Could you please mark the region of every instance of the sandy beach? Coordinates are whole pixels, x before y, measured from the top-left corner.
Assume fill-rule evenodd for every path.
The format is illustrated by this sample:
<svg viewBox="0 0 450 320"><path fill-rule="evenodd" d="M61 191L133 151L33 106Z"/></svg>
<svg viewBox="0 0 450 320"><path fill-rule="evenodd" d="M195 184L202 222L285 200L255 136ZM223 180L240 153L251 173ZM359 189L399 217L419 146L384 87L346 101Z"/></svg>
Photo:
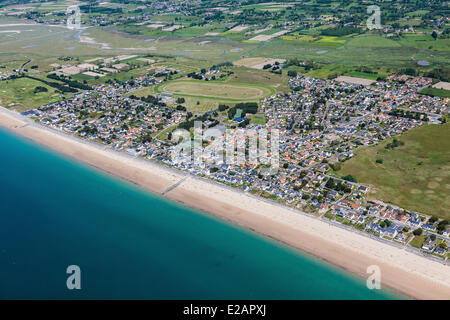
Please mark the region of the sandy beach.
<svg viewBox="0 0 450 320"><path fill-rule="evenodd" d="M188 176L184 173L126 155L82 140L38 125L16 113L0 108L0 126L12 132L72 158L134 183L154 193L163 194L168 198L223 219L284 243L365 278L369 275L366 272L368 266L377 265L381 270L381 284L410 297L418 299L450 299L450 267L410 252L339 227L271 202L261 200L239 191L194 177ZM169 188L182 180L174 189Z"/></svg>

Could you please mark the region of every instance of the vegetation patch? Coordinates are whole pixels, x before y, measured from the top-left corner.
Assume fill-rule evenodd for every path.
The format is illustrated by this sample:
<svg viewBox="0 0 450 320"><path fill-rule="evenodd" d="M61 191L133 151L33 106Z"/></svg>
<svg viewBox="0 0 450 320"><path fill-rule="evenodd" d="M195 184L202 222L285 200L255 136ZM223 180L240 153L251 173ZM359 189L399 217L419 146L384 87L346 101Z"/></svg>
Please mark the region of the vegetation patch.
<svg viewBox="0 0 450 320"><path fill-rule="evenodd" d="M3 81L0 82L0 105L20 111L25 111L43 105L60 100L62 93L48 85L36 80L28 78L18 78L18 79Z"/></svg>
<svg viewBox="0 0 450 320"><path fill-rule="evenodd" d="M258 100L270 95L275 91L274 89L260 85L236 83L230 84L229 83L199 81L193 80L180 80L161 84L155 88L155 91L159 93L164 92L171 93L178 96L200 97L214 99L234 101L249 101Z"/></svg>
<svg viewBox="0 0 450 320"><path fill-rule="evenodd" d="M342 169L338 172L342 175L350 174L357 178L360 183L374 185L376 192L376 197L408 209L442 217L448 219L450 215L448 209L450 205L450 197L448 193L448 187L450 183L450 132L450 124L446 123L442 125L426 125L411 130L400 136L397 140L403 143L394 143L393 138L375 146L363 149L357 152L356 156L343 164ZM390 148L395 144L396 148Z"/></svg>
<svg viewBox="0 0 450 320"><path fill-rule="evenodd" d="M421 91L420 90L420 94L431 96L439 97L444 98L450 98L450 91L448 90L436 88L428 87Z"/></svg>

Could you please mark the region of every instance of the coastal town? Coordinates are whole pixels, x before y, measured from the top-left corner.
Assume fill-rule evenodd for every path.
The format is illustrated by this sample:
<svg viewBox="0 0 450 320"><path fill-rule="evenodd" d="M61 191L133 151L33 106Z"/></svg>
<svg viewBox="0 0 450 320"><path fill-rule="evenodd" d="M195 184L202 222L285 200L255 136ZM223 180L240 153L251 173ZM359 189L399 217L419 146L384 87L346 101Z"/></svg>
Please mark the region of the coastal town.
<svg viewBox="0 0 450 320"><path fill-rule="evenodd" d="M449 230L448 221L369 198L371 187L358 183L353 176L340 177L334 172L342 163L353 157L355 151L393 137L392 149L402 144L401 138L395 139L399 134L427 123L438 124L446 120L441 116L449 113L449 100L417 93L432 84L430 79L400 75L391 76L383 81L372 81L367 85L359 84L357 78L325 80L298 75L289 81L291 92L277 93L263 99L256 109L249 104L242 104L232 108L224 105L203 114L194 114L180 104L175 108L168 106L173 102L182 100L168 93L138 97L133 93L165 82L162 78L148 74L126 81L112 81L78 93L69 99L46 105L23 113L42 124L134 156L143 158L239 189L248 194L266 199L341 226L445 262L448 258ZM209 161L212 155L203 153L204 160L200 166L181 157L173 159L172 155L178 141L172 138L175 129L183 128L193 132L194 121L201 121L205 132L215 132L215 139L202 138L204 147L222 140L217 139L228 129L259 130L279 129L279 167L276 175L266 172L267 164L246 162L238 164ZM266 123L251 123L247 117L257 113L265 116ZM238 139L248 139L244 132Z"/></svg>
<svg viewBox="0 0 450 320"><path fill-rule="evenodd" d="M98 299L261 300L269 318L282 318L270 305L270 300L391 299L450 299L450 39L449 1L309 0L305 1L227 0L0 0L0 137L3 164L0 215L0 299ZM215 310L208 315L232 317L219 307L196 307L194 303L186 314L173 307L174 318L201 316L194 309Z"/></svg>

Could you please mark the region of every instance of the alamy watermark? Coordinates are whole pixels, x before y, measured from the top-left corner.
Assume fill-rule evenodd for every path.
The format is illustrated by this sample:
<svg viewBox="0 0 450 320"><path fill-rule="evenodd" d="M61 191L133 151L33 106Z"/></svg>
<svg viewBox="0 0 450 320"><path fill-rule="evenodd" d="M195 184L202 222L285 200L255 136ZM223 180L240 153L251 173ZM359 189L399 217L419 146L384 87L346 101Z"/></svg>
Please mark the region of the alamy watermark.
<svg viewBox="0 0 450 320"><path fill-rule="evenodd" d="M250 129L238 128L236 129L214 128L203 130L203 126L201 121L195 121L193 137L190 131L183 129L178 129L173 132L171 140L177 144L171 149L171 159L174 164L180 164L182 163L196 167L203 167L207 164L211 165L216 164L242 165L246 164L253 165L263 165L260 171L264 174L273 174L277 173L279 166L279 138L280 134L278 129Z"/></svg>
<svg viewBox="0 0 450 320"><path fill-rule="evenodd" d="M376 5L372 5L367 8L367 13L372 15L367 19L366 24L368 29L370 30L377 29L381 29L381 14L380 7Z"/></svg>
<svg viewBox="0 0 450 320"><path fill-rule="evenodd" d="M77 265L69 265L66 270L66 273L71 275L67 278L66 285L69 290L73 290L75 289L80 290L81 288L81 270L79 266Z"/></svg>
<svg viewBox="0 0 450 320"><path fill-rule="evenodd" d="M75 5L74 5L67 7L66 13L68 17L67 18L67 28L72 29L81 29L81 12L79 6Z"/></svg>
<svg viewBox="0 0 450 320"><path fill-rule="evenodd" d="M367 288L371 290L376 289L378 290L381 289L381 271L379 266L375 265L370 265L369 267L368 265L366 272L371 275L367 278L366 283Z"/></svg>

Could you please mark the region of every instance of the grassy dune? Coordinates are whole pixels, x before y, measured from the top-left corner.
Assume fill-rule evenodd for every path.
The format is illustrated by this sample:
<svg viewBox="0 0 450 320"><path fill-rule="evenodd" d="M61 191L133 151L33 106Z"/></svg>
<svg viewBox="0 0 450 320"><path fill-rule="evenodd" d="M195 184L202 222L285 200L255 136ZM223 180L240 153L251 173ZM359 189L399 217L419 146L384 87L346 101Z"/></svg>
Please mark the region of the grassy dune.
<svg viewBox="0 0 450 320"><path fill-rule="evenodd" d="M450 218L450 123L443 125L427 125L411 130L397 138L405 144L392 150L385 148L386 144L391 142L392 138L376 146L363 149L358 152L354 158L344 163L339 174L343 175L352 174L362 183L373 185L377 191L374 197L403 207L408 209L443 217ZM376 163L376 159L381 159L383 163Z"/></svg>

